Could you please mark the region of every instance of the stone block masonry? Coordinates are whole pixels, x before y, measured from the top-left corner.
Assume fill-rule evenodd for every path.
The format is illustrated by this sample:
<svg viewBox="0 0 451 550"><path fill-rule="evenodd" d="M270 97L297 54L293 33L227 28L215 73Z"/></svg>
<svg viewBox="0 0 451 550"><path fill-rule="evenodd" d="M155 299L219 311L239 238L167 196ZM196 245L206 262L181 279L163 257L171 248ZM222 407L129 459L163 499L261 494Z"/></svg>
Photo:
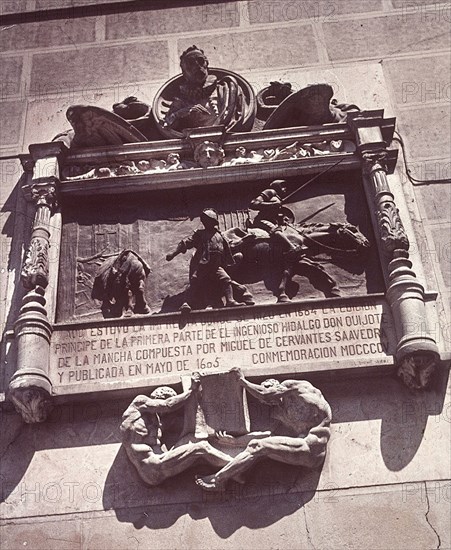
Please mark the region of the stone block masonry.
<svg viewBox="0 0 451 550"><path fill-rule="evenodd" d="M347 20L345 24L347 33L343 32L344 21L326 22L323 26L328 55L331 61L342 61L350 59L389 58L399 55L407 55L417 51L427 51L450 48L449 21L445 17L434 19L423 20L421 15L415 14L399 13L394 15Z"/></svg>
<svg viewBox="0 0 451 550"><path fill-rule="evenodd" d="M394 380L374 378L368 381L332 382L321 387L334 409L333 437L320 481L303 477L289 467L272 469L263 465L244 487L237 485L223 495L206 496L192 490L193 476L176 478L163 489L150 490L139 482L119 447L118 422L124 403L92 403L58 407L45 425L27 426L14 414L6 411L0 418L5 448L0 475L3 506L2 549L29 548L151 548L318 548L449 548L450 481L449 466L450 409L444 386L422 395L408 391ZM152 90L177 72L180 51L195 43L207 51L212 65L239 71L253 83L252 75L266 71L272 80L285 79L287 69L297 70L303 86L306 73L328 70L346 92L349 81L340 82L344 65L372 75L371 63L380 63L392 96L392 105L380 105L396 114L414 176L425 180L450 178L449 121L449 0L283 0L249 0L103 16L19 25L3 30L0 36L0 119L2 156L26 151L31 141L44 141L65 128L64 114L71 91L83 89L94 99L100 89L129 84ZM449 299L449 185L436 183L413 187L403 170L400 152L402 180L420 214L417 225L426 227L422 242L432 252L430 266L440 275L435 279L444 302ZM17 165L3 160L1 168L2 269L0 287L11 287L19 273L9 271L12 257L9 249L15 217L24 228L32 222L16 210L17 197L13 190L20 176ZM0 13L89 5L122 0L0 0ZM8 304L2 295L0 321L11 330ZM451 319L442 317L444 327Z"/></svg>
<svg viewBox="0 0 451 550"><path fill-rule="evenodd" d="M85 49L72 49L67 51L36 54L33 59L31 78L31 93L40 96L53 92L65 92L77 89L93 90L104 87L110 87L115 83L131 83L152 80L160 80L168 77L168 52L166 42L156 42L133 43L129 45L111 46L96 46ZM69 72L66 67L72 67Z"/></svg>
<svg viewBox="0 0 451 550"><path fill-rule="evenodd" d="M15 25L8 27L1 32L0 37L0 51L8 51L27 50L49 46L70 45L76 48L78 44L86 43L95 41L95 18L89 18L29 23L23 26L19 25Z"/></svg>
<svg viewBox="0 0 451 550"><path fill-rule="evenodd" d="M295 28L278 28L273 26L265 30L252 30L245 33L241 32L222 34L216 34L212 36L196 36L180 39L178 43L178 52L180 53L194 43L206 51L211 59L211 66L229 67L235 70L243 70L262 69L270 67L287 67L311 65L318 63L319 59L312 28L309 24Z"/></svg>
<svg viewBox="0 0 451 550"><path fill-rule="evenodd" d="M298 20L306 19L320 22L333 21L337 15L353 14L382 11L382 0L341 0L337 2L332 2L328 0L304 0L300 1L286 0L278 0L274 1L264 0L250 0L248 3L249 20L251 24L285 23Z"/></svg>
<svg viewBox="0 0 451 550"><path fill-rule="evenodd" d="M106 38L113 40L126 40L131 37L139 37L158 36L164 34L184 33L200 31L206 31L210 33L216 29L231 28L238 27L240 22L240 12L238 4L231 2L214 5L202 5L160 10L109 15L106 19Z"/></svg>

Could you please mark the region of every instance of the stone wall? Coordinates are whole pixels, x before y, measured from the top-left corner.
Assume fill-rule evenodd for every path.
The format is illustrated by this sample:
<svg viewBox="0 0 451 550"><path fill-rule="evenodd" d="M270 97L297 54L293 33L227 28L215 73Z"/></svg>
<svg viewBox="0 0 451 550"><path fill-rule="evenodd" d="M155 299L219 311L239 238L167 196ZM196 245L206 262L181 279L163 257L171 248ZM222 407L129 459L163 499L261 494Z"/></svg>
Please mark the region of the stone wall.
<svg viewBox="0 0 451 550"><path fill-rule="evenodd" d="M121 450L117 425L125 403L67 406L56 410L47 424L26 426L7 406L2 411L2 515L1 548L195 548L449 548L450 474L449 438L451 424L447 370L431 391L420 395L410 393L394 379L325 383L320 387L334 410L332 437L323 473L306 476L288 468L263 466L254 473L246 490L233 489L221 497L206 496L193 486L192 473L154 490L144 488ZM29 144L48 140L67 126L64 113L70 104L95 104L105 108L131 94L150 101L161 84L179 71L179 54L192 43L206 50L211 65L238 71L259 89L273 79L289 79L299 87L315 81L331 81L338 99L357 103L364 108L384 107L389 115L396 115L412 176L418 180L450 179L450 3L394 0L315 1L249 0L12 25L0 32L0 155L4 157L26 151ZM451 298L450 255L449 185L438 182L414 185L408 180L401 151L397 168L420 245L417 252L425 265L428 290L439 290L437 337L442 350L450 339L448 304ZM4 352L18 305L10 302L22 256L20 230L26 238L32 219L16 189L22 170L18 160L0 160L1 225L1 313ZM27 10L90 4L90 0L13 0L2 2L2 14Z"/></svg>

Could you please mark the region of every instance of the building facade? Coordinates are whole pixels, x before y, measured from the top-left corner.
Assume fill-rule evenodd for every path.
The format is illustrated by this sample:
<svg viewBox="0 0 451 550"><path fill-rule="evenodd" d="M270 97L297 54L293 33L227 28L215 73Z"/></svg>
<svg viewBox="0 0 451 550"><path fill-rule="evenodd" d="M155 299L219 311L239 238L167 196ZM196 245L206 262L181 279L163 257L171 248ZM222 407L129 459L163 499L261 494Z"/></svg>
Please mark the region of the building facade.
<svg viewBox="0 0 451 550"><path fill-rule="evenodd" d="M2 256L2 373L1 548L244 548L450 548L450 396L449 392L450 296L450 240L449 199L450 164L449 3L395 0L315 2L273 0L140 6L135 2L92 2L88 0L3 1L1 130ZM203 420L186 413L183 431L205 440L222 430L241 437L251 431L271 430L270 410L220 376L234 366L242 369L247 380L259 384L266 378L307 380L320 390L333 411L324 463L295 466L264 459L250 469L244 484L230 480L222 491L210 492L194 481L212 474L207 465L193 466L153 487L129 457L120 419L134 397L163 384L186 392L192 370L203 374ZM353 224L372 245L366 259L324 260L309 279L296 273L287 293L292 302L276 303L281 288L264 278L240 280L256 304L192 311L187 319L179 311L189 269L189 255L166 261L179 242L198 228L204 208L216 208L221 232L246 225L250 202L275 179L285 179L290 193L305 185L287 204L298 223ZM85 141L79 150L66 140L51 140L68 129L67 108L82 105L108 110L132 95L156 110L159 90L180 71L180 55L194 44L204 51L211 67L234 72L258 94L274 81L289 82L295 94L318 82L330 85L337 105L346 105L346 120L305 121L296 109L288 114L297 124L262 122L250 132L207 129L161 141L156 126L140 141L129 126L115 127L124 144ZM137 287L120 286L120 295L108 295L107 307L119 303L125 289L133 294L131 317L105 310L91 293L98 267L121 250L137 252L145 273ZM225 156L214 166L194 152L206 141ZM136 305L143 284L146 304ZM310 108L322 93L315 92ZM71 111L81 117L89 111Z"/></svg>

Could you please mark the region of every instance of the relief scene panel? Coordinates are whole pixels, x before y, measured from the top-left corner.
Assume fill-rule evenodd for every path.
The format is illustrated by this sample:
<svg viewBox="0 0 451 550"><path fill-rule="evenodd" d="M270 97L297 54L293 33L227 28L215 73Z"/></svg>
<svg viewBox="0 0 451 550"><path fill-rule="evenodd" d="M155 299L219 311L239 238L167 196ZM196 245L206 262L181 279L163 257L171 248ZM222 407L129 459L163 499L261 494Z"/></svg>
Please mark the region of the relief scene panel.
<svg viewBox="0 0 451 550"><path fill-rule="evenodd" d="M309 181L307 175L290 178L282 184L264 180L210 186L208 196L201 187L140 193L132 196L118 195L63 198L63 228L57 322L92 320L124 315L166 313L241 304L269 304L277 302L337 296L361 296L385 291L368 210L359 171L347 171L323 176L297 192L301 186ZM227 263L226 271L231 280L232 292L230 296L213 282L200 280L195 298L193 295L193 273L203 260L194 258L187 240L205 226L201 222L204 209L211 209L215 228L226 241L231 257ZM121 277L127 279L130 298L123 303L110 287L103 293L108 276L117 284ZM283 200L278 209L277 220L267 223L271 216L257 203L274 200L271 190ZM130 264L140 272L130 277ZM188 301L190 307L183 310Z"/></svg>

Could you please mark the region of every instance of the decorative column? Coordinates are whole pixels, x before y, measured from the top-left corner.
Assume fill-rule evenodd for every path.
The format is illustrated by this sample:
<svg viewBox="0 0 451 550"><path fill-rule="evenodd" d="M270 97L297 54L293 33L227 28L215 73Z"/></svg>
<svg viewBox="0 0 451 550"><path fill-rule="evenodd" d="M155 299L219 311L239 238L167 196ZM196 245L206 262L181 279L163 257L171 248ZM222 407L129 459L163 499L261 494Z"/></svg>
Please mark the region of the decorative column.
<svg viewBox="0 0 451 550"><path fill-rule="evenodd" d="M387 285L386 297L392 311L398 340L396 352L397 374L410 389L422 389L428 386L440 358L436 342L429 332L425 304L424 289L417 278L409 258L409 240L407 235L387 179L387 145L391 142L392 132L388 129L391 121L383 118L383 110L354 113L348 115L348 121L356 134L358 150L363 160L364 178L369 205L374 209L374 217L378 227L381 257Z"/></svg>
<svg viewBox="0 0 451 550"><path fill-rule="evenodd" d="M15 324L15 334L17 345L17 369L9 383L9 395L16 409L27 423L40 422L45 420L52 407L52 383L48 375L49 367L50 342L52 331L52 326L48 318L46 307L45 290L49 283L49 244L51 233L51 221L57 205L57 190L59 182L59 170L58 159L64 151L64 147L60 142L30 146L30 152L35 162L32 180L22 187L26 199L34 203L36 207L30 242L26 254L21 273L22 283L28 291L22 301L22 306Z"/></svg>

